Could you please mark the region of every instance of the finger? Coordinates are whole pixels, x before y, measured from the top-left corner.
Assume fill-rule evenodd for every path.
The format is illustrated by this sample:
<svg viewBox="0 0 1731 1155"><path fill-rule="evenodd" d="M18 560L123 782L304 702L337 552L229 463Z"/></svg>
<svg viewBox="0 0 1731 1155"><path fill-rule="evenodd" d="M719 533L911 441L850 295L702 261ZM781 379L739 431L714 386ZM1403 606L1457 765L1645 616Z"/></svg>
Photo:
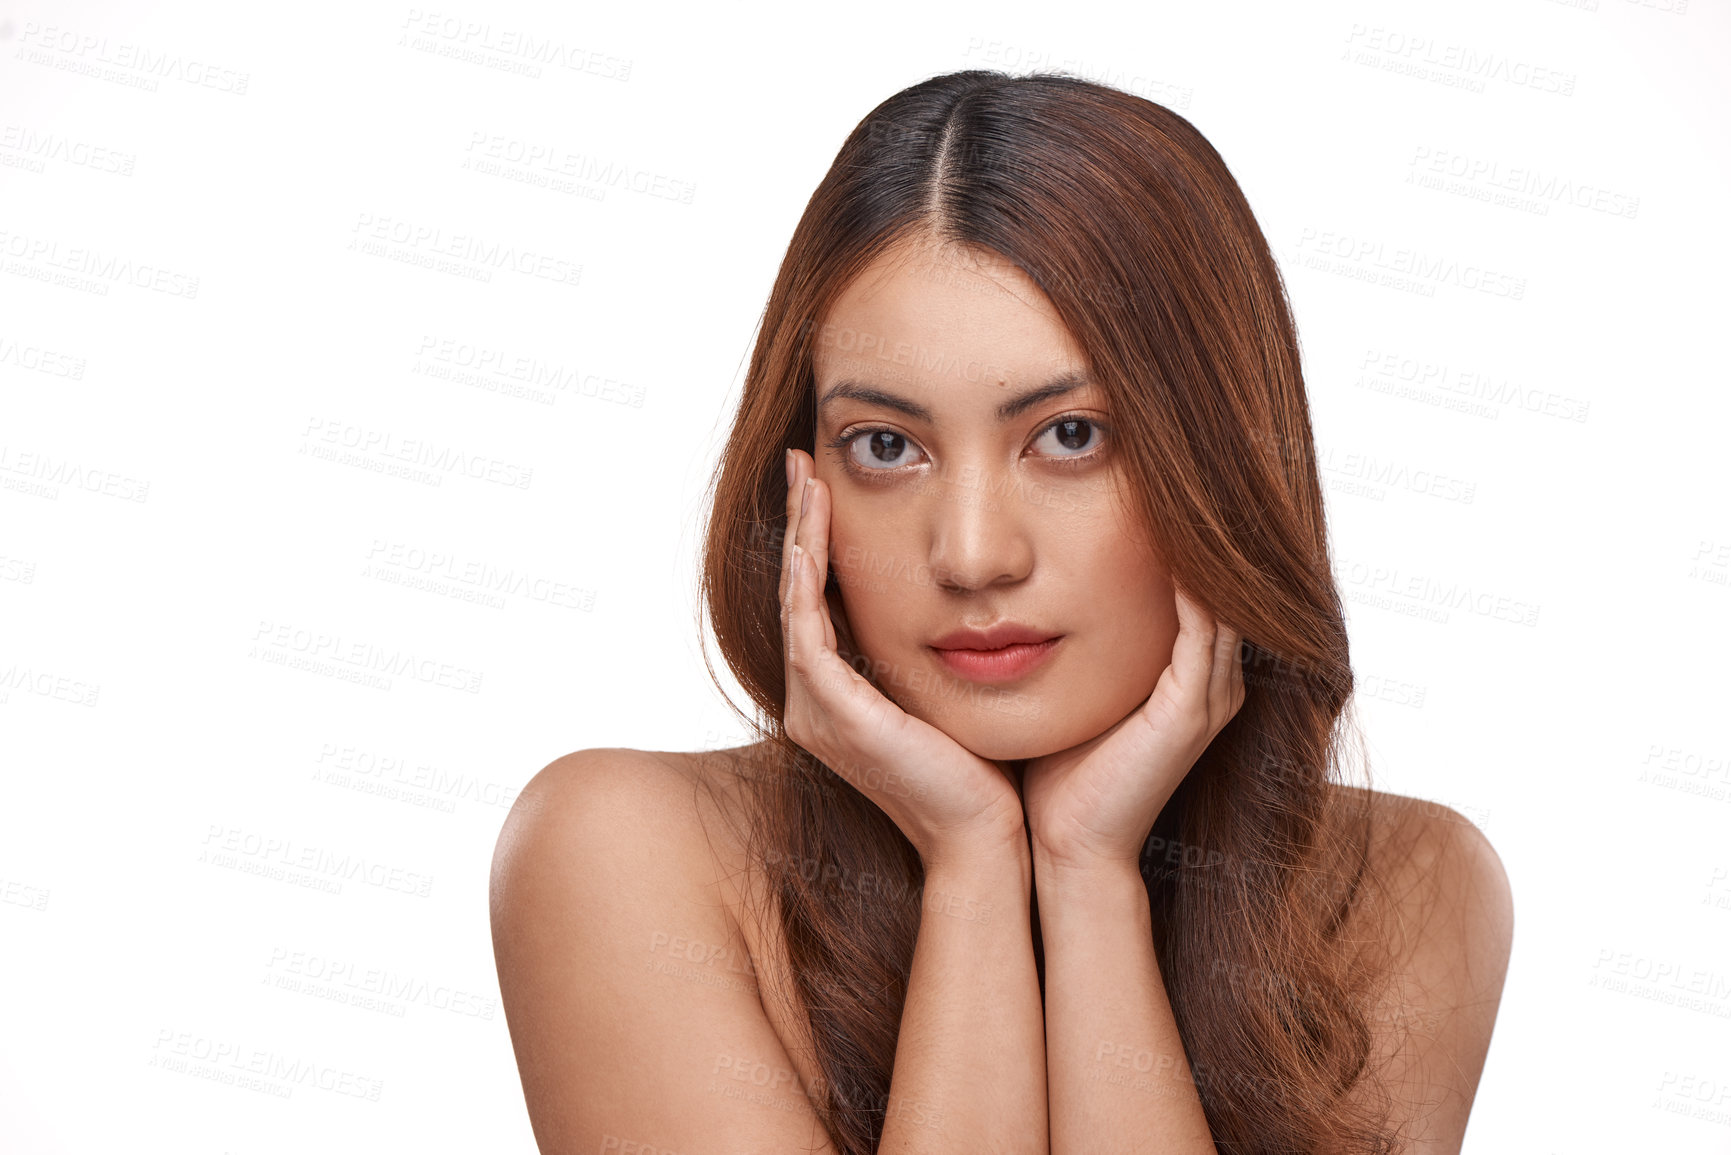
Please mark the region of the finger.
<svg viewBox="0 0 1731 1155"><path fill-rule="evenodd" d="M800 518L800 498L804 472L800 450L790 449L787 458L789 471L794 479L788 487L785 505L785 527L782 546L781 597L781 618L784 660L791 661L793 646L794 550ZM788 680L791 684L795 680L790 676Z"/></svg>
<svg viewBox="0 0 1731 1155"><path fill-rule="evenodd" d="M1238 634L1229 626L1220 622L1217 627L1211 658L1210 687L1212 692L1217 687L1223 688L1228 682L1236 650Z"/></svg>
<svg viewBox="0 0 1731 1155"><path fill-rule="evenodd" d="M787 604L791 571L792 547L795 541L799 520L800 485L804 482L800 451L789 449L786 458L792 472L785 501L784 515L785 525L782 547L782 558L779 591L784 610Z"/></svg>
<svg viewBox="0 0 1731 1155"><path fill-rule="evenodd" d="M1220 719L1221 726L1233 713L1234 677L1240 673L1238 659L1239 633L1228 625L1221 625L1218 630L1214 647L1209 686L1209 708L1211 717Z"/></svg>
<svg viewBox="0 0 1731 1155"><path fill-rule="evenodd" d="M794 534L796 542L813 560L817 573L823 574L827 571L828 557L828 520L823 497L820 492L825 486L811 474L800 483L800 505L797 515L798 519Z"/></svg>
<svg viewBox="0 0 1731 1155"><path fill-rule="evenodd" d="M850 700L861 686L870 687L852 666L841 660L826 636L823 617L826 611L812 557L797 544L794 548L794 579L790 588L787 629L789 670L799 689L813 700L821 711L837 722L851 718L855 704Z"/></svg>
<svg viewBox="0 0 1731 1155"><path fill-rule="evenodd" d="M815 610L822 626L826 650L835 652L837 639L826 591L828 580L828 552L829 496L827 486L814 478L808 478L804 485L805 508L800 515L797 546L801 549L805 561L813 570L816 593Z"/></svg>
<svg viewBox="0 0 1731 1155"><path fill-rule="evenodd" d="M826 647L831 650L837 650L837 632L834 625L834 610L829 600L829 591L827 585L823 599L823 612L822 616L824 624Z"/></svg>
<svg viewBox="0 0 1731 1155"><path fill-rule="evenodd" d="M1247 692L1246 679L1244 671L1244 659L1251 644L1241 636L1233 665L1232 678L1234 691L1233 712L1235 715L1246 700Z"/></svg>
<svg viewBox="0 0 1731 1155"><path fill-rule="evenodd" d="M803 509L799 521L797 543L808 555L818 579L818 610L824 625L828 649L835 649L835 635L827 601L821 594L828 580L829 556L830 492L826 484L812 475L804 482Z"/></svg>
<svg viewBox="0 0 1731 1155"><path fill-rule="evenodd" d="M1180 689L1193 701L1197 698L1205 699L1209 687L1217 629L1216 622L1210 613L1181 589L1175 587L1180 630L1175 642L1171 666Z"/></svg>

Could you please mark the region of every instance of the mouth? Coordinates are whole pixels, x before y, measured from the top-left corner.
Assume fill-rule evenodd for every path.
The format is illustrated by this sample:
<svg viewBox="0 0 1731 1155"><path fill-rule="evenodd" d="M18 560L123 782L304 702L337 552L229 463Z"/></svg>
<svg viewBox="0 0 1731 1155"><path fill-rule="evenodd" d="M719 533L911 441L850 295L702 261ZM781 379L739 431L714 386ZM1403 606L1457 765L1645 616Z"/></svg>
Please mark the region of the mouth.
<svg viewBox="0 0 1731 1155"><path fill-rule="evenodd" d="M1015 641L993 648L977 648L934 645L930 647L949 671L961 678L984 684L997 684L1015 681L1025 677L1049 660L1061 641L1063 634L1035 641Z"/></svg>

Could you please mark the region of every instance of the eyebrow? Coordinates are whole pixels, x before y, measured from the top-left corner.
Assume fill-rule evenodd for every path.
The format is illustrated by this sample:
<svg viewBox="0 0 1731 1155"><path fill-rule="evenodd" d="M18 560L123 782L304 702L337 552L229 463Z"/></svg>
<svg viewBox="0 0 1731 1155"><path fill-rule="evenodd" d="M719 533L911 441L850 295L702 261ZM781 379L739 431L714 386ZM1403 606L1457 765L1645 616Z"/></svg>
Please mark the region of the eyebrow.
<svg viewBox="0 0 1731 1155"><path fill-rule="evenodd" d="M933 414L928 407L875 387L844 378L831 387L819 401L819 409L836 400L849 399L889 409L926 423L933 423ZM1048 399L1070 393L1089 384L1087 377L1079 372L1068 372L1042 385L1019 394L1000 403L995 410L998 422L1006 422Z"/></svg>

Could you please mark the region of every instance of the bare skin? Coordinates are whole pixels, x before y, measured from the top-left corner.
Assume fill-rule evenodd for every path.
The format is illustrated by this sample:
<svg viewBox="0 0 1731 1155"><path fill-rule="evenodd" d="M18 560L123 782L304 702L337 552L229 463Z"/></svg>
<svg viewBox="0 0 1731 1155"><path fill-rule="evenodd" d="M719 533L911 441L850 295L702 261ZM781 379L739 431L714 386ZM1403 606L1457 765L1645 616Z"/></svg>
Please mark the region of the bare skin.
<svg viewBox="0 0 1731 1155"><path fill-rule="evenodd" d="M1244 699L1235 632L1175 584L1146 534L1130 519L1103 398L1046 298L1014 267L991 254L911 243L879 259L835 303L815 353L818 422L813 450L790 452L781 589L789 735L881 807L922 858L927 891L902 1018L882 1151L986 1149L1063 1153L1156 1142L1163 1152L1214 1151L1155 959L1137 853L1172 792ZM590 749L557 761L537 775L508 819L495 858L492 920L501 987L533 1125L543 1151L833 1150L810 1105L824 1093L773 928L756 924L764 880L749 868L734 829L744 782L774 770L749 747L704 754ZM1378 794L1373 860L1413 905L1374 913L1353 931L1389 940L1401 975L1380 1065L1402 1089L1399 1111L1418 1152L1457 1151L1493 1027L1513 926L1506 879L1488 841L1454 811ZM1005 685L981 686L934 647L949 630L1012 621L1060 636L1043 665ZM1159 1056L1170 1077L1153 1096L1098 1079L1102 1038L1119 1054ZM837 654L841 635L876 662L874 685ZM1393 1054L1394 1027L1418 1022L1416 1044ZM1032 955L1042 935L1047 976L1043 1007Z"/></svg>
<svg viewBox="0 0 1731 1155"><path fill-rule="evenodd" d="M724 805L763 763L764 751L750 746L711 752L586 750L562 757L534 776L507 824L495 863L492 916L501 987L533 1126L542 1152L634 1151L631 1141L681 1155L737 1150L833 1152L808 1104L822 1084L804 1019L789 1011L793 978L772 928L757 924L767 880L749 867L733 825L738 812L716 807L699 781L718 785ZM1372 868L1400 867L1390 890L1398 894L1436 887L1431 903L1391 912L1386 925L1405 923L1411 946L1397 955L1407 998L1386 1007L1373 1025L1387 1078L1407 1093L1417 1153L1458 1152L1487 1053L1509 955L1513 913L1499 859L1477 828L1451 808L1376 791ZM1419 1023L1406 1054L1390 1058L1396 1023Z"/></svg>

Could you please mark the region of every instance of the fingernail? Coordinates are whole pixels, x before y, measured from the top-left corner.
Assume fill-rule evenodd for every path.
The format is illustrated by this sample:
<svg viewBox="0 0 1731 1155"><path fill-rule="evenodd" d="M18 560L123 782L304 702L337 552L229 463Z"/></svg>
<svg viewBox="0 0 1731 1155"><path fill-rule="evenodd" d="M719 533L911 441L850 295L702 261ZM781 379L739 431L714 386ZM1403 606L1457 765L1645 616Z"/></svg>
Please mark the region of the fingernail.
<svg viewBox="0 0 1731 1155"><path fill-rule="evenodd" d="M787 487L791 489L794 483L795 477L795 462L792 449L788 448L785 452L784 460L787 483Z"/></svg>
<svg viewBox="0 0 1731 1155"><path fill-rule="evenodd" d="M814 484L815 478L807 478L802 494L800 509L800 515L803 517L807 509Z"/></svg>

